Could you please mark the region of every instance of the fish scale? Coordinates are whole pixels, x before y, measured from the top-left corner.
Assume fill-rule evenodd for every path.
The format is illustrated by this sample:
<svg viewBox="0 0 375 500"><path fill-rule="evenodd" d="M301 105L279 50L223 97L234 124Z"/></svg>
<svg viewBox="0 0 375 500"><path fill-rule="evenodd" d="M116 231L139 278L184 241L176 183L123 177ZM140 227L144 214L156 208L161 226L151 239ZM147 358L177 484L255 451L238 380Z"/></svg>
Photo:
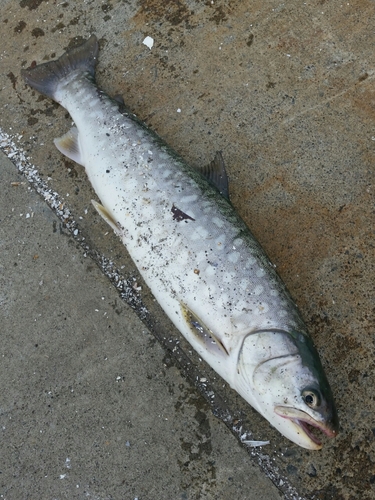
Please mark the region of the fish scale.
<svg viewBox="0 0 375 500"><path fill-rule="evenodd" d="M96 37L92 36L84 45L66 53L59 59L22 71L27 83L58 102L68 110L75 124L73 128L54 142L61 152L84 166L90 181L100 201L93 204L120 237L153 294L175 325L202 357L236 390L283 434L296 443L310 449L320 449L321 443L309 428L313 425L332 437L337 434L338 420L330 388L314 346L297 309L267 256L227 199L197 171L191 168L157 136L132 116L119 113L118 104L96 87L93 79L98 50ZM225 172L219 171L221 156L217 156L206 171L206 177L212 181L225 177Z"/></svg>

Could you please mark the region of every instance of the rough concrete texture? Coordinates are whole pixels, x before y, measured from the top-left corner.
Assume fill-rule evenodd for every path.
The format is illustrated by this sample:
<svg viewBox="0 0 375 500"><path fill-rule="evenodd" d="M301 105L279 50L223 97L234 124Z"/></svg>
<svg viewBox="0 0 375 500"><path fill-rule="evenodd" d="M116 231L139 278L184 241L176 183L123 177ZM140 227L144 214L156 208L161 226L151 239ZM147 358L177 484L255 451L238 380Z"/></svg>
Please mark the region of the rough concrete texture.
<svg viewBox="0 0 375 500"><path fill-rule="evenodd" d="M13 136L19 150L26 151L42 179L60 198L60 218L69 209L65 222L77 232L75 242L85 245L88 256L104 256L123 272L124 280L135 280L143 306L133 305L164 345L179 339L181 348L168 355L193 379L190 368L208 381L215 398L198 386L216 413L231 427L238 425L252 432L253 439L270 439L271 445L248 455L248 468L256 460L287 496L286 484L307 498L330 499L375 498L375 392L373 380L374 364L374 174L375 118L373 1L327 2L323 0L282 2L269 0L251 2L215 0L205 2L155 0L60 2L36 0L6 1L1 3L0 96L0 129ZM341 434L336 440L327 442L321 452L309 452L288 443L191 353L145 288L124 249L89 205L94 196L83 169L60 155L51 142L70 128L71 120L61 107L26 87L19 76L20 68L56 57L72 44L93 33L99 37L101 49L97 78L99 84L109 95L122 94L128 106L194 166L205 165L219 148L223 151L229 173L232 202L265 248L302 311L320 353L335 395L341 422ZM105 366L98 365L95 381L104 388L107 382ZM77 314L67 310L66 316L56 317L55 328L64 329L65 318ZM148 34L155 42L151 50L141 42ZM3 151L13 155L4 140ZM59 261L73 258L67 253ZM172 473L173 463L164 472ZM26 293L33 294L37 286Z"/></svg>
<svg viewBox="0 0 375 500"><path fill-rule="evenodd" d="M2 330L0 376L0 413L2 460L0 480L0 498L9 499L135 499L182 499L221 498L280 499L280 494L271 481L262 474L223 423L212 415L202 396L184 380L178 370L167 358L164 350L127 304L122 304L115 289L68 232L62 228L59 220L16 170L13 165L2 153L0 158L2 193L0 200L1 215L0 236L1 261L0 296Z"/></svg>

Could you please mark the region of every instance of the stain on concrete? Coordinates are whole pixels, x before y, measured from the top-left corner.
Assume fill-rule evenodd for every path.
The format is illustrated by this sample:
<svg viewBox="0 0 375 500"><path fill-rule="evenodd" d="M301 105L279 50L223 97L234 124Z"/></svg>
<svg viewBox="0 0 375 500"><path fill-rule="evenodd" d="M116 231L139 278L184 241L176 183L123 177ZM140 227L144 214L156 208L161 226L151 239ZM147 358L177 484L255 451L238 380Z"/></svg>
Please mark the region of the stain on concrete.
<svg viewBox="0 0 375 500"><path fill-rule="evenodd" d="M14 30L16 33L20 33L25 29L27 25L25 21L19 21L19 22L14 29Z"/></svg>
<svg viewBox="0 0 375 500"><path fill-rule="evenodd" d="M21 0L19 4L21 8L26 8L26 7L30 10L34 10L38 8L42 3L46 1L47 0Z"/></svg>

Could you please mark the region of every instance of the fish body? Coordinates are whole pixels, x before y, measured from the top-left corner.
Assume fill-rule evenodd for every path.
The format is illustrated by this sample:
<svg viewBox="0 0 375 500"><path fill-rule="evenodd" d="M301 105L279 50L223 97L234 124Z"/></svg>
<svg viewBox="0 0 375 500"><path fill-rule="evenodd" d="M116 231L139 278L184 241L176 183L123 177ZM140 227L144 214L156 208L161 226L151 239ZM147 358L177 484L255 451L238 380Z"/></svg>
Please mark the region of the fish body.
<svg viewBox="0 0 375 500"><path fill-rule="evenodd" d="M93 80L98 51L97 38L93 36L82 46L69 51L57 60L21 71L27 83L67 108L76 126L54 142L61 152L84 167L100 202L93 205L121 238L145 281L168 316L203 359L247 401L287 438L306 449L319 449L322 445L309 426L317 427L331 437L338 432L338 421L332 394L317 352L295 305L265 253L227 199L196 170L191 168L155 134L131 116L119 113L118 104L98 89ZM218 154L207 174L212 180L222 166L222 157Z"/></svg>

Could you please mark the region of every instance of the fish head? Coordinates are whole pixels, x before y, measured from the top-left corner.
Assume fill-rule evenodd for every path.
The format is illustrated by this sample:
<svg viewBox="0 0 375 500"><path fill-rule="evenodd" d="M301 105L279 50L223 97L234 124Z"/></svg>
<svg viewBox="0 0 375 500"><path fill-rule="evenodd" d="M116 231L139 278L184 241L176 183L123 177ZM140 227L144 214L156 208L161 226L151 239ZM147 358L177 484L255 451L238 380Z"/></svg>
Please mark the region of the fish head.
<svg viewBox="0 0 375 500"><path fill-rule="evenodd" d="M331 437L335 437L338 432L339 423L332 393L317 352L310 337L304 334L293 331L272 330L274 331L258 331L245 337L239 354L237 366L238 384L237 390L253 406L282 434L290 440L302 447L313 450L322 449L322 444L316 433L316 429Z"/></svg>

